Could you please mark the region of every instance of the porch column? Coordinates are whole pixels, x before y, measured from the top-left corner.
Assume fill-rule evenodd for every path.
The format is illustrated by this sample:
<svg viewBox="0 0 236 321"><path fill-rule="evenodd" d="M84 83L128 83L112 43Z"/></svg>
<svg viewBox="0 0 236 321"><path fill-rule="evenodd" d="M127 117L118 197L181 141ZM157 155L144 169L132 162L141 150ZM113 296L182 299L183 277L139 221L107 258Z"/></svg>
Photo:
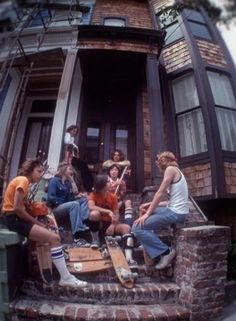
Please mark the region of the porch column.
<svg viewBox="0 0 236 321"><path fill-rule="evenodd" d="M73 78L71 92L68 109L68 113L66 123L66 128L70 126L71 125L78 125L80 128L81 118L81 114L82 110L80 108L80 104L81 90L83 77L82 76L80 61L79 57L78 57L75 68L75 70Z"/></svg>
<svg viewBox="0 0 236 321"><path fill-rule="evenodd" d="M65 128L65 124L68 104L69 104L69 99L71 90L72 82L75 66L77 55L77 49L70 49L67 54L63 72L60 84L57 100L52 129L49 147L48 160L48 164L50 167L57 168L58 164L60 160L61 150L61 146L62 146Z"/></svg>
<svg viewBox="0 0 236 321"><path fill-rule="evenodd" d="M163 116L161 94L160 81L159 74L158 63L156 55L149 54L147 57L146 69L147 85L149 103L150 113L150 123L151 133L150 131L151 139L151 163L152 181L152 185L159 184L157 169L154 161L157 153L164 150L164 136L163 127L164 129Z"/></svg>

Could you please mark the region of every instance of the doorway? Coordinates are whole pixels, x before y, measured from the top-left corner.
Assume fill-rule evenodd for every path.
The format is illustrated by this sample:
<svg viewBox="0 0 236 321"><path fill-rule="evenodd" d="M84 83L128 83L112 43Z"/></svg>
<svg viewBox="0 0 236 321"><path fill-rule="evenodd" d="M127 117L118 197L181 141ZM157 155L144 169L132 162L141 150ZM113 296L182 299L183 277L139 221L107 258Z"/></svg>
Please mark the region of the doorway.
<svg viewBox="0 0 236 321"><path fill-rule="evenodd" d="M122 150L126 159L130 160L132 167L132 174L128 182L127 186L129 190L135 191L136 187L137 138L137 102L138 92L140 85L144 78L145 64L144 56L119 52L112 52L96 51L96 53L87 52L82 54L80 58L83 76L82 99L82 112L80 138L80 153L82 158L85 159L95 173L101 172L103 162L110 158L111 153L116 149Z"/></svg>

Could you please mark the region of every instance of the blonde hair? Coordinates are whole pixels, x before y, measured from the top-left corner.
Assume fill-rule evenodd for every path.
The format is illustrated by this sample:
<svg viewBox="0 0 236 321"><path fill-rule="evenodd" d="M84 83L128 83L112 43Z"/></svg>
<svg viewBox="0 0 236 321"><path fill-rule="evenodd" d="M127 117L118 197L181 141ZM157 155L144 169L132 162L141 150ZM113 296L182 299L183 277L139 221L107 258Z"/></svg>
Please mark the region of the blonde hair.
<svg viewBox="0 0 236 321"><path fill-rule="evenodd" d="M57 176L62 177L68 167L71 167L71 165L66 162L61 162L58 166L56 174Z"/></svg>
<svg viewBox="0 0 236 321"><path fill-rule="evenodd" d="M159 165L163 167L172 166L178 166L178 161L176 157L172 152L168 151L165 151L158 154L157 155L157 161Z"/></svg>

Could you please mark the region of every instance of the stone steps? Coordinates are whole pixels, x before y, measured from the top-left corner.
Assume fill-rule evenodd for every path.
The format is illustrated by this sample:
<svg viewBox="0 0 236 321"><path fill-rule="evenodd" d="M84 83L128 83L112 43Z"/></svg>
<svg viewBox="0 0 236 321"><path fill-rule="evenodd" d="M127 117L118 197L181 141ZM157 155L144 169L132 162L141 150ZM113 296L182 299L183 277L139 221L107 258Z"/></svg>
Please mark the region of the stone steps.
<svg viewBox="0 0 236 321"><path fill-rule="evenodd" d="M127 289L121 286L118 282L108 283L89 283L88 287L80 289L76 289L68 287L60 287L56 281L53 281L51 285L47 285L33 280L26 280L21 288L21 293L28 298L37 298L37 300L53 300L71 303L91 304L118 305L126 305L127 303L140 305L141 304L151 304L174 303L178 302L180 288L174 283L162 283L150 282L138 284L137 283L133 289Z"/></svg>
<svg viewBox="0 0 236 321"><path fill-rule="evenodd" d="M11 320L16 320L27 321L32 320L42 321L40 320L61 321L189 321L189 311L177 304L164 304L160 305L156 304L152 305L112 305L106 306L99 303L95 305L89 304L81 304L42 300L38 300L19 298L12 302L10 306Z"/></svg>

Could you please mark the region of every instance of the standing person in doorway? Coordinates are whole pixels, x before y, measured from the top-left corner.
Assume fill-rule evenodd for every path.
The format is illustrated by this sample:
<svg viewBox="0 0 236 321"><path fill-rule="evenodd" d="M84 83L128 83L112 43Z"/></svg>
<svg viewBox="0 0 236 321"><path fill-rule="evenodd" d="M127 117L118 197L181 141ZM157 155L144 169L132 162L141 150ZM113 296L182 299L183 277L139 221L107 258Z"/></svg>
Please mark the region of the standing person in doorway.
<svg viewBox="0 0 236 321"><path fill-rule="evenodd" d="M18 176L13 179L9 184L4 195L3 210L6 224L9 230L14 231L34 241L41 242L45 242L50 244L51 250L52 260L60 275L59 285L64 286L83 287L87 286L87 282L81 281L69 273L65 261L59 235L53 232L48 230L44 224L40 222L27 211L27 198L29 191L29 185L33 183L37 183L41 178L43 174L43 163L37 159L28 159L23 163Z"/></svg>
<svg viewBox="0 0 236 321"><path fill-rule="evenodd" d="M183 223L185 220L189 211L188 198L188 188L187 183L183 174L180 170L175 155L168 151L158 154L156 160L157 165L162 172L164 172L164 177L159 188L155 194L152 201L141 205L140 208L140 216L134 223L132 231L136 237L141 243L144 249L154 261L159 260L155 267L158 270L166 268L174 258L177 252L163 243L156 232L157 228L162 228L174 224ZM169 199L167 202L163 202L163 197L169 192Z"/></svg>
<svg viewBox="0 0 236 321"><path fill-rule="evenodd" d="M78 126L74 125L70 125L66 130L66 132L64 138L64 143L66 147L65 154L65 162L71 164L72 157L74 156L79 157L79 149L77 145L75 143L75 137L79 134L79 130Z"/></svg>

